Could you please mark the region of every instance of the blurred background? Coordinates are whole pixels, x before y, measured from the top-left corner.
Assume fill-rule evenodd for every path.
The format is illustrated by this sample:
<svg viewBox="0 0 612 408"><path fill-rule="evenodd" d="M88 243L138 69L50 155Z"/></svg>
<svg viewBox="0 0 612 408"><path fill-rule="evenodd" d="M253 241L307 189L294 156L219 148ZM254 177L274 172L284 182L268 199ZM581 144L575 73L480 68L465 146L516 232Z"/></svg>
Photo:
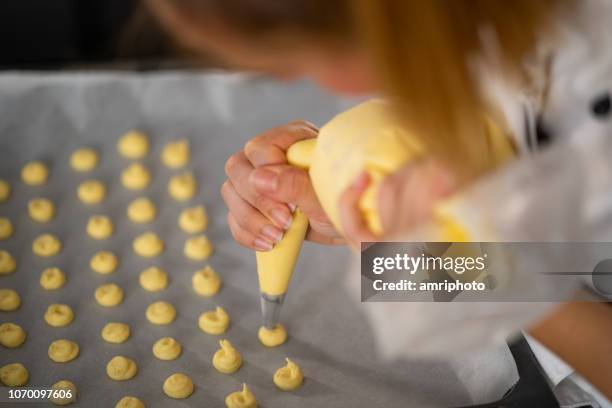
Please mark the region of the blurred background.
<svg viewBox="0 0 612 408"><path fill-rule="evenodd" d="M139 0L1 0L0 5L0 15L2 19L0 26L0 70L29 69L33 70L82 69L88 68L146 70L200 66L217 67L220 62L198 56L197 62L166 35Z"/></svg>

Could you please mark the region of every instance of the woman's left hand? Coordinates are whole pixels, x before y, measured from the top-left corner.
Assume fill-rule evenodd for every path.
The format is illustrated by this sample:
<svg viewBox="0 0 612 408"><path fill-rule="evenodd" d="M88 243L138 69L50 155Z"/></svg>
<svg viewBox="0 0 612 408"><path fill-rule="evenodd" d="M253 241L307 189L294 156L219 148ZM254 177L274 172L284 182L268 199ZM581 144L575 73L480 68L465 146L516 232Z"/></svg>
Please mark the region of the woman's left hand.
<svg viewBox="0 0 612 408"><path fill-rule="evenodd" d="M456 183L450 172L438 161L431 159L425 159L409 163L387 177L381 182L378 192L378 212L384 232L382 236L376 236L369 229L358 206L360 198L370 184L369 176L364 172L345 190L340 200L340 211L343 234L349 243L358 249L361 242L374 242L403 233L407 233L430 218L436 202L451 195L456 189Z"/></svg>

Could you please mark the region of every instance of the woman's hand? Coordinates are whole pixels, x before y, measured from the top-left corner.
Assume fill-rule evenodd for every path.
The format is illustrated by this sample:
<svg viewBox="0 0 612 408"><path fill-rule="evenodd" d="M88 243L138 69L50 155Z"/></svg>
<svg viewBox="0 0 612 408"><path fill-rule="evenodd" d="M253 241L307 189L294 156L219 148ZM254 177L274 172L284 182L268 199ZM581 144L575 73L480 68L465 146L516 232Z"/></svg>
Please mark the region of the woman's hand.
<svg viewBox="0 0 612 408"><path fill-rule="evenodd" d="M334 244L343 242L322 209L314 192L307 172L293 167L287 163L286 152L290 146L300 140L318 137L318 129L313 125L303 121L296 121L270 130L250 140L243 149L234 154L227 160L225 168L228 178L222 186L221 193L229 211L227 220L234 238L243 246L260 251L270 250L279 241L291 223L293 210L298 207L305 213L310 223L307 239L316 242L327 244Z"/></svg>
<svg viewBox="0 0 612 408"><path fill-rule="evenodd" d="M456 184L453 177L447 169L437 161L429 159L409 163L382 181L378 193L378 212L384 233L383 236L376 236L369 230L358 206L359 200L369 185L370 181L367 173L361 174L343 194L340 201L340 210L342 226L345 236L352 246L359 248L361 242L374 242L408 232L431 217L434 204L441 199L449 196L456 190Z"/></svg>

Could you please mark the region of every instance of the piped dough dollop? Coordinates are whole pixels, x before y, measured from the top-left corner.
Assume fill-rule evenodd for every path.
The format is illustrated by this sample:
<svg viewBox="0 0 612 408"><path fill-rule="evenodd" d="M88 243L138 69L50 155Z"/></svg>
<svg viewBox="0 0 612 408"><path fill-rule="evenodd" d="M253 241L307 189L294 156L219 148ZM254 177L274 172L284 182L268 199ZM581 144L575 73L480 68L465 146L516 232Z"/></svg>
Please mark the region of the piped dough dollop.
<svg viewBox="0 0 612 408"><path fill-rule="evenodd" d="M1 288L0 291L0 311L5 311L5 312L17 310L21 304L21 300L19 294L15 290L11 289Z"/></svg>
<svg viewBox="0 0 612 408"><path fill-rule="evenodd" d="M199 318L198 323L200 329L206 333L214 335L218 335L224 333L227 329L230 322L230 318L226 311L221 307L217 306L215 310L202 313Z"/></svg>
<svg viewBox="0 0 612 408"><path fill-rule="evenodd" d="M21 176L24 183L33 186L38 186L42 185L46 183L49 175L49 171L47 167L43 162L39 161L33 161L26 164L22 169Z"/></svg>
<svg viewBox="0 0 612 408"><path fill-rule="evenodd" d="M13 235L14 231L13 225L9 219L5 217L0 217L0 240L4 240L9 238Z"/></svg>
<svg viewBox="0 0 612 408"><path fill-rule="evenodd" d="M164 165L169 168L174 169L182 168L189 162L190 156L190 147L188 139L178 139L180 140L169 141L164 147L161 154L161 159Z"/></svg>
<svg viewBox="0 0 612 408"><path fill-rule="evenodd" d="M6 386L11 387L18 387L23 386L27 384L29 378L29 374L27 369L20 363L13 363L0 367L0 382Z"/></svg>
<svg viewBox="0 0 612 408"><path fill-rule="evenodd" d="M158 301L149 305L146 310L146 317L148 321L154 324L159 325L164 325L172 323L176 317L176 310L173 305L167 302L163 301Z"/></svg>
<svg viewBox="0 0 612 408"><path fill-rule="evenodd" d="M77 149L73 152L70 158L70 165L73 170L80 172L85 172L90 171L97 167L99 159L98 153L93 148L86 147Z"/></svg>
<svg viewBox="0 0 612 408"><path fill-rule="evenodd" d="M52 201L48 199L44 198L33 198L28 203L28 213L31 219L37 222L44 223L48 222L54 217L55 213L55 207Z"/></svg>
<svg viewBox="0 0 612 408"><path fill-rule="evenodd" d="M164 249L164 243L158 235L152 232L146 232L135 238L133 242L133 249L135 253L143 257L150 258L155 257L162 253Z"/></svg>
<svg viewBox="0 0 612 408"><path fill-rule="evenodd" d="M131 130L123 135L119 140L117 146L119 153L123 156L130 159L140 159L147 155L149 148L149 143L147 135L138 130Z"/></svg>
<svg viewBox="0 0 612 408"><path fill-rule="evenodd" d="M226 397L225 402L227 408L257 408L257 402L255 397L248 387L246 383L243 383L243 387L242 390L234 392L230 394Z"/></svg>
<svg viewBox="0 0 612 408"><path fill-rule="evenodd" d="M184 202L190 199L194 196L197 191L197 182L193 173L187 171L176 175L171 178L168 185L168 191L171 197L178 201Z"/></svg>
<svg viewBox="0 0 612 408"><path fill-rule="evenodd" d="M149 185L151 180L151 176L150 172L147 167L140 163L131 163L127 168L125 168L121 174L121 181L123 186L128 189L133 190L141 190L145 188Z"/></svg>
<svg viewBox="0 0 612 408"><path fill-rule="evenodd" d="M153 266L146 269L142 271L139 277L139 281L141 286L146 290L151 292L155 292L160 291L166 288L168 284L168 275L165 271L158 267Z"/></svg>
<svg viewBox="0 0 612 408"><path fill-rule="evenodd" d="M301 385L303 381L303 375L300 367L288 358L286 357L287 365L278 369L275 373L273 377L273 381L276 386L280 389L284 391L292 391L298 389Z"/></svg>
<svg viewBox="0 0 612 408"><path fill-rule="evenodd" d="M71 307L65 304L51 304L47 309L44 316L44 320L52 327L63 327L69 325L74 319L74 313L71 308Z"/></svg>
<svg viewBox="0 0 612 408"><path fill-rule="evenodd" d="M228 340L220 340L220 349L216 351L213 357L212 362L213 366L220 372L226 374L231 374L237 371L240 367L242 363L242 358L240 354L232 345Z"/></svg>
<svg viewBox="0 0 612 408"><path fill-rule="evenodd" d="M189 397L194 391L194 386L192 380L186 375L182 373L175 373L171 375L164 381L163 388L164 393L168 396L175 399L181 399Z"/></svg>
<svg viewBox="0 0 612 408"><path fill-rule="evenodd" d="M190 260L200 261L208 259L212 253L214 247L206 235L199 235L186 239L184 246L184 253Z"/></svg>
<svg viewBox="0 0 612 408"><path fill-rule="evenodd" d="M130 328L128 324L115 322L111 322L106 324L103 328L101 332L101 337L106 341L110 343L117 344L123 343L129 339L130 333Z"/></svg>
<svg viewBox="0 0 612 408"><path fill-rule="evenodd" d="M66 380L61 380L52 385L52 389L54 392L49 399L52 403L59 406L63 406L68 405L76 401L77 396L77 392L76 385L70 381Z"/></svg>
<svg viewBox="0 0 612 408"><path fill-rule="evenodd" d="M145 197L141 197L134 200L129 204L127 211L128 218L135 223L147 223L155 219L156 213L156 208L154 203L150 199Z"/></svg>
<svg viewBox="0 0 612 408"><path fill-rule="evenodd" d="M48 355L51 360L55 362L62 363L70 362L79 356L79 348L78 344L72 341L64 339L59 339L61 340L56 340L51 343L48 349Z"/></svg>
<svg viewBox="0 0 612 408"><path fill-rule="evenodd" d="M195 292L200 295L208 297L212 296L218 293L220 289L221 285L221 279L211 266L207 266L202 269L195 272L192 277L192 285Z"/></svg>
<svg viewBox="0 0 612 408"><path fill-rule="evenodd" d="M26 338L26 333L22 327L14 323L7 322L0 324L0 345L1 345L7 348L16 348L20 346L25 342Z"/></svg>
<svg viewBox="0 0 612 408"><path fill-rule="evenodd" d="M86 180L79 184L77 191L77 195L79 199L82 203L91 205L101 203L106 197L106 187L104 183L98 180Z"/></svg>
<svg viewBox="0 0 612 408"><path fill-rule="evenodd" d="M108 363L106 367L106 371L108 376L112 379L118 381L123 381L128 380L134 377L137 373L138 369L137 365L134 360L123 356L114 356Z"/></svg>
<svg viewBox="0 0 612 408"><path fill-rule="evenodd" d="M62 248L62 244L60 240L55 236L51 234L42 234L33 241L32 247L33 253L41 257L51 257L56 255L60 252Z"/></svg>
<svg viewBox="0 0 612 408"><path fill-rule="evenodd" d="M60 269L56 267L49 267L44 270L41 274L40 279L40 283L41 287L47 290L55 290L60 288L64 286L66 279L64 272Z"/></svg>
<svg viewBox="0 0 612 408"><path fill-rule="evenodd" d="M113 224L109 216L102 215L94 215L90 217L87 226L87 234L92 238L97 240L101 240L109 238L112 234L114 229Z"/></svg>
<svg viewBox="0 0 612 408"><path fill-rule="evenodd" d="M96 301L101 305L107 307L111 307L116 306L122 302L124 297L124 292L117 284L113 283L103 284L97 288L94 294Z"/></svg>
<svg viewBox="0 0 612 408"><path fill-rule="evenodd" d="M285 328L282 324L277 324L272 330L264 326L261 326L258 331L258 338L263 345L269 347L276 347L281 345L286 342L287 338L287 332Z"/></svg>
<svg viewBox="0 0 612 408"><path fill-rule="evenodd" d="M132 396L124 396L119 400L115 406L115 408L145 408L145 406L143 402L137 398Z"/></svg>
<svg viewBox="0 0 612 408"><path fill-rule="evenodd" d="M11 187L9 183L5 180L4 179L0 179L0 203L2 203L8 200L11 194Z"/></svg>
<svg viewBox="0 0 612 408"><path fill-rule="evenodd" d="M15 270L17 265L15 260L9 252L4 250L0 250L0 275L7 275L13 273Z"/></svg>
<svg viewBox="0 0 612 408"><path fill-rule="evenodd" d="M90 262L90 266L93 271L102 274L109 274L115 271L118 265L118 259L112 252L108 251L98 251L92 258Z"/></svg>
<svg viewBox="0 0 612 408"><path fill-rule="evenodd" d="M182 211L179 217L178 223L180 228L185 232L191 234L200 233L207 229L208 223L208 216L206 211L203 206L197 206L195 207L187 208Z"/></svg>
<svg viewBox="0 0 612 408"><path fill-rule="evenodd" d="M170 337L163 337L154 344L152 349L153 355L157 358L161 360L173 360L179 357L182 351L182 347L174 338Z"/></svg>

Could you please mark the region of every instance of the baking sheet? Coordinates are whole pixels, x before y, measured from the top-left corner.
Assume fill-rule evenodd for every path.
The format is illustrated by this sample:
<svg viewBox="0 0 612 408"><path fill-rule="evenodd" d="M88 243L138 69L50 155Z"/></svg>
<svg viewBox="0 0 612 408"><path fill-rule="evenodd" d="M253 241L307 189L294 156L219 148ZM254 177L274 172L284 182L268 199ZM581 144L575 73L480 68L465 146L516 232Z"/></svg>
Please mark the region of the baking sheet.
<svg viewBox="0 0 612 408"><path fill-rule="evenodd" d="M341 284L348 254L345 249L305 245L283 312L291 340L277 349L265 349L255 338L260 319L254 255L233 242L225 223L226 211L218 194L223 178L224 160L258 132L300 117L321 124L355 102L337 99L304 82L285 85L236 75L181 73L147 75L126 74L0 75L0 177L10 180L14 190L10 202L0 205L0 214L12 219L17 232L0 246L15 255L19 264L15 274L0 278L0 287L15 288L23 299L18 312L0 312L0 321L13 321L25 328L29 337L23 346L15 350L0 349L0 365L20 361L30 370L29 386L47 386L63 378L76 382L79 407L111 406L124 395L136 395L149 407L222 407L225 396L248 382L262 407L403 407L454 406L472 403L473 397L450 364L420 361L383 363L376 356L374 341L357 302L358 294L348 295ZM168 198L165 185L173 172L161 166L158 155L166 139L189 137L194 154L190 166L200 182L200 192L188 205L204 203L211 218L208 234L217 249L208 262L221 274L225 284L219 295L209 299L196 296L191 287L191 274L207 263L187 261L181 251L186 236L176 225L178 214L186 206ZM119 172L128 163L115 152L116 138L133 127L145 130L152 137L152 151L144 162L153 172L153 183L144 193L156 202L159 214L154 224L142 226L128 222L125 212L127 204L139 194L120 187ZM220 337L203 334L197 326L198 314L219 304L231 315L231 327L225 335L243 355L244 365L232 376L216 373L210 362ZM307 381L296 393L279 392L270 379L288 355L301 365ZM133 254L130 246L135 235L150 229L162 235L167 247L162 257L147 261ZM67 161L72 150L89 145L101 151L101 164L93 173L81 175L70 170ZM109 197L100 205L88 207L76 200L77 183L92 176L107 183ZM162 393L163 380L173 372L185 372L195 381L195 393L186 400L171 400ZM32 159L43 159L51 168L50 182L42 187L28 187L18 181L21 165ZM115 383L105 375L105 364L118 353L135 359L140 369L135 379ZM57 205L57 215L51 223L41 226L29 220L24 206L34 196L50 197ZM149 265L159 265L171 275L167 290L152 295L138 286L138 273ZM97 213L109 214L116 224L113 239L101 242L86 238L85 227L88 216ZM179 311L174 324L156 327L145 320L145 307L156 300L169 300ZM65 243L61 254L49 260L32 256L31 241L42 232L53 232ZM74 339L81 347L80 357L64 365L48 360L47 347L56 338ZM75 321L66 328L50 328L42 319L47 306L56 302L67 303L75 310ZM125 290L125 300L119 307L103 308L95 302L93 293L97 285L114 281ZM182 356L174 361L160 361L152 357L151 345L162 336L173 336L184 346ZM92 254L106 248L120 256L120 266L114 274L101 276L88 268ZM104 342L98 333L109 320L129 323L133 334L127 342L118 346ZM67 286L57 291L44 291L38 284L39 274L47 266L60 266L67 274ZM514 379L488 377L491 388L507 389ZM484 353L483 368L496 357Z"/></svg>

